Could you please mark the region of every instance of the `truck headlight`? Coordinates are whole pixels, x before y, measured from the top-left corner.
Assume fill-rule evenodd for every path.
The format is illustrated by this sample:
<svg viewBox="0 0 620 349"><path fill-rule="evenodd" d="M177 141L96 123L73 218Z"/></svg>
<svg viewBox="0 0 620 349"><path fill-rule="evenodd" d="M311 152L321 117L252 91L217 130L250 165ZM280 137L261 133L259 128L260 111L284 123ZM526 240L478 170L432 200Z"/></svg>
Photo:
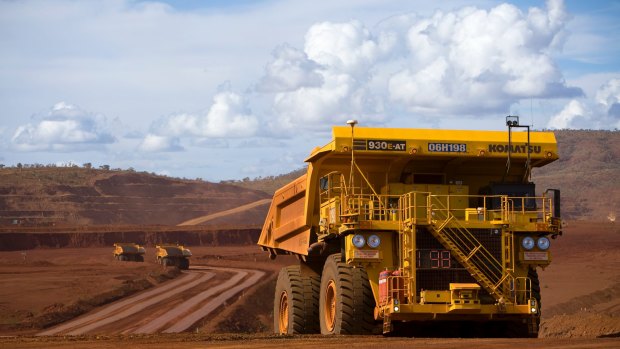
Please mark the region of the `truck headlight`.
<svg viewBox="0 0 620 349"><path fill-rule="evenodd" d="M381 241L381 239L376 235L372 235L368 238L367 242L368 246L372 248L376 248L380 245Z"/></svg>
<svg viewBox="0 0 620 349"><path fill-rule="evenodd" d="M528 236L528 237L523 238L522 243L522 247L526 250L530 250L534 248L535 244L535 242L533 238Z"/></svg>
<svg viewBox="0 0 620 349"><path fill-rule="evenodd" d="M353 245L358 248L362 248L364 246L365 242L365 238L361 235L358 234L353 236L352 241Z"/></svg>
<svg viewBox="0 0 620 349"><path fill-rule="evenodd" d="M537 243L537 247L541 250L547 250L550 246L550 240L546 237L542 237L538 239Z"/></svg>

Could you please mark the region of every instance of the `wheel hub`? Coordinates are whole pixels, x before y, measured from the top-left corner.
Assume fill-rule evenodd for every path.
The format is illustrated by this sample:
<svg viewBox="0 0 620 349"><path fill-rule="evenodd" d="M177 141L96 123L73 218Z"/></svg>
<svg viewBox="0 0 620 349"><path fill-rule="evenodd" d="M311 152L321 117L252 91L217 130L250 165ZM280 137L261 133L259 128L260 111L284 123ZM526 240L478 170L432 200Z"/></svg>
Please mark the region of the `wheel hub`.
<svg viewBox="0 0 620 349"><path fill-rule="evenodd" d="M334 280L330 280L326 288L325 297L325 306L324 310L325 318L325 325L329 332L333 332L335 327L336 313L336 300L337 296L336 287Z"/></svg>
<svg viewBox="0 0 620 349"><path fill-rule="evenodd" d="M289 313L288 296L285 290L280 296L279 309L279 313L278 324L280 334L288 334Z"/></svg>

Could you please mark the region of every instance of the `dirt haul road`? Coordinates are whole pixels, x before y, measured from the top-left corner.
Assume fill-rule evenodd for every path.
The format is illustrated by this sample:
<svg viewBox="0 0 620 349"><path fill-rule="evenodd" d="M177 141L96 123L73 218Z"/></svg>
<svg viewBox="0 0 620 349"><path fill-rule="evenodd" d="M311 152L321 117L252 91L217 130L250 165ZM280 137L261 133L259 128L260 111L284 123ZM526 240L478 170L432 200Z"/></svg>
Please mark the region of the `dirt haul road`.
<svg viewBox="0 0 620 349"><path fill-rule="evenodd" d="M576 349L586 348L591 349L616 348L620 347L620 340L616 338L572 338L516 339L496 338L471 339L451 338L447 339L425 338L390 338L379 336L337 336L303 335L289 336L261 335L205 335L185 333L169 335L158 334L152 335L111 336L63 337L26 337L0 338L0 348L29 349L33 348L62 349L66 348L79 349L100 349L121 348L144 349L191 349L214 348L241 349L262 349L284 347L290 348L325 349L359 348L388 349L472 349L524 348L531 349Z"/></svg>
<svg viewBox="0 0 620 349"><path fill-rule="evenodd" d="M262 271L252 270L199 266L192 266L183 276L157 287L111 304L68 322L39 333L38 336L58 335L111 334L133 334L172 333L182 332L188 329L198 321L208 315L245 289L254 285L266 274Z"/></svg>

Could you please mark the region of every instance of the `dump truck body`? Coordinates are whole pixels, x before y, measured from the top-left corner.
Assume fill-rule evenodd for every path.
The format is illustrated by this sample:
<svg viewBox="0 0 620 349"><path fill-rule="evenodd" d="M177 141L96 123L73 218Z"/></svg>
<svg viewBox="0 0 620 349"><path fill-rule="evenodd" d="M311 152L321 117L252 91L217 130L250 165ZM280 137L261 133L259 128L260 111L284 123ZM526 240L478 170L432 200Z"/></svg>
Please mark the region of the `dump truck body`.
<svg viewBox="0 0 620 349"><path fill-rule="evenodd" d="M145 251L144 247L134 243L115 243L114 246L114 252L113 252L115 259L122 261L129 261L144 262L144 257Z"/></svg>
<svg viewBox="0 0 620 349"><path fill-rule="evenodd" d="M176 266L177 268L186 270L189 269L189 259L192 255L191 251L182 245L163 244L156 246L156 254L157 262L165 267L170 266Z"/></svg>
<svg viewBox="0 0 620 349"><path fill-rule="evenodd" d="M276 192L257 244L273 258L282 253L299 256L299 265L283 269L278 279L274 305L275 331L279 333L368 333L378 322L387 334L397 325L441 320L474 322L484 324L491 322L505 325L505 333L533 336L537 333L540 314L540 292L536 267L546 267L552 261L548 238L560 235L559 191L553 189L537 194L529 178L530 168L546 165L558 158L557 146L553 132L514 132L509 139L508 132L365 128L356 128L353 138L351 127L333 127L333 141L314 150L306 160L308 167L307 173ZM317 293L313 299L297 296L296 287L301 287L307 296ZM351 295L346 293L349 288L363 290ZM307 317L302 327L295 318ZM294 311L304 304L303 314Z"/></svg>

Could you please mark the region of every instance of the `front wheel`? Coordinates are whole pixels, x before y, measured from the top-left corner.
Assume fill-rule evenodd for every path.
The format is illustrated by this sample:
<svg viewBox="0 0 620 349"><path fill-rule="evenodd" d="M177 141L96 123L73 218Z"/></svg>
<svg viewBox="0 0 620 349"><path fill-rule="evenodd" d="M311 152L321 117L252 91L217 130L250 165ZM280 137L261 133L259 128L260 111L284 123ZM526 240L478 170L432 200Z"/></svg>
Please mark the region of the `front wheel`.
<svg viewBox="0 0 620 349"><path fill-rule="evenodd" d="M531 281L532 297L537 300L538 308L538 313L528 319L528 337L537 339L540 325L541 313L542 306L541 303L541 291L539 279L537 271L535 268L528 268L528 277Z"/></svg>
<svg viewBox="0 0 620 349"><path fill-rule="evenodd" d="M373 314L375 302L366 271L361 267L354 268L341 261L341 254L333 254L327 258L321 278L320 301L320 320L321 334L371 334L375 325Z"/></svg>

